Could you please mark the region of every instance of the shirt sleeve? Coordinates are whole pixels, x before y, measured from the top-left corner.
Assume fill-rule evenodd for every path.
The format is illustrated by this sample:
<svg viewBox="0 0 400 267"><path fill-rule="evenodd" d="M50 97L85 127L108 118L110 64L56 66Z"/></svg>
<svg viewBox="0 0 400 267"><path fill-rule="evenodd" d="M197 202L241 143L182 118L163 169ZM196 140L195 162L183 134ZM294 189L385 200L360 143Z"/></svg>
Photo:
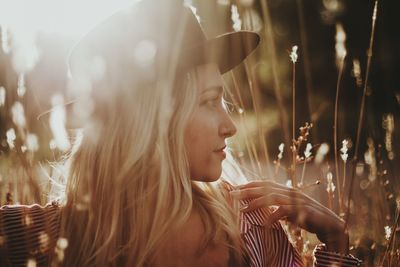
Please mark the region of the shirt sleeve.
<svg viewBox="0 0 400 267"><path fill-rule="evenodd" d="M289 240L287 234L283 229L279 222L277 222L269 228L262 226L254 225L248 229L246 233L243 233L243 237L247 248L248 248L249 258L251 262L250 266L255 267L279 266L286 267L303 267L304 263L300 254Z"/></svg>
<svg viewBox="0 0 400 267"><path fill-rule="evenodd" d="M315 247L313 254L314 262L314 267L335 266L349 267L354 266L361 266L361 261L350 254L340 254L335 252L327 251L326 248L325 244L320 244Z"/></svg>

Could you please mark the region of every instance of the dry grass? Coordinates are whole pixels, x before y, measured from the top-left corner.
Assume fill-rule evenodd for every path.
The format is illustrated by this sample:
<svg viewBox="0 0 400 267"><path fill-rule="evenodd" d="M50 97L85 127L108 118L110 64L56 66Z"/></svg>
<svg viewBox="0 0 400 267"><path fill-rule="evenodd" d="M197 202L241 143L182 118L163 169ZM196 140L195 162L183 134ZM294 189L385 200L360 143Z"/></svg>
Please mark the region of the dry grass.
<svg viewBox="0 0 400 267"><path fill-rule="evenodd" d="M329 144L330 140L315 141L314 132L332 131L318 128L318 122L317 99L312 99L311 63L307 46L303 49L306 33L303 13L305 2L298 0L297 5L301 28L302 41L299 47L300 54L298 60L281 59L278 53L285 53L294 44L286 39L285 48L279 47L274 30L274 20L271 14L270 1L261 1L260 6L244 4L247 1L234 1L237 7L235 17L235 25L244 29L253 29L257 27L253 15L258 14L262 24L261 33L265 44L241 66L225 76L228 89L227 97L234 107L233 115L239 127L238 135L234 140L234 152L250 178L272 179L299 188L323 203L345 219L351 238L351 252L363 260L366 266L399 266L400 262L400 208L398 155L394 152L400 140L393 139L394 123L398 118L391 113L384 118L384 130L377 124L373 130L386 132L384 138L363 138L362 133L367 130L365 121L370 114L366 108L369 86L370 71L373 66L374 37L379 11L378 0L371 11L372 17L364 79L358 70L356 77L358 87L363 79L363 90L361 100L354 105L360 106L357 119L351 122L354 126L355 136L344 136L338 129L342 120L348 119L340 114L340 106L349 103L340 98L344 84L340 82L349 74L351 68L345 68L345 57L340 57L337 78L335 99L324 99L330 103L334 103L333 118L329 123L333 128L333 144L329 146L331 151L318 155L323 142ZM49 178L59 176L49 162L59 160L66 150L56 143L57 137L50 123L35 120L36 115L45 109L33 111L28 109L30 101L35 101L35 92L30 92L29 82L17 85L19 74L10 64L12 54L6 53L5 35L2 34L3 48L0 59L0 85L5 89L0 91L0 204L20 203L25 204L37 203L44 204L50 200L50 188L56 181ZM312 236L291 225L286 226L306 260L311 263L312 245L318 241ZM306 75L307 106L295 101L297 89L305 86L298 83L296 75L300 70ZM39 149L30 144L29 137L36 128ZM308 111L310 117L303 122L297 113L301 107ZM348 152L338 147L338 140L355 140L347 145ZM339 161L339 151L352 156L346 168L346 160ZM17 101L26 109L13 114L12 108ZM271 90L266 89L260 80L262 75L267 76ZM260 74L265 63L269 72ZM26 86L27 94L21 93L21 86ZM12 127L15 137L11 134L6 134ZM319 42L311 39L306 43ZM215 2L207 2L211 7ZM274 144L285 144L279 147ZM305 125L305 121L313 122Z"/></svg>

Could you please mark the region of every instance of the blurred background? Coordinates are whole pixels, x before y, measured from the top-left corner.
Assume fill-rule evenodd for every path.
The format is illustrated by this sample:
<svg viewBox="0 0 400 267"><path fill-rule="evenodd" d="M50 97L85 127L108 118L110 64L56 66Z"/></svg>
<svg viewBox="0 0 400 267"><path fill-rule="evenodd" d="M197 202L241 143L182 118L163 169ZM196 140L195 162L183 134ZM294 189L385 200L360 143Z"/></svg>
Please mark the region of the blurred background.
<svg viewBox="0 0 400 267"><path fill-rule="evenodd" d="M300 188L345 218L347 207L347 197L350 191L352 195L349 208L349 225L353 253L364 260L365 266L377 266L385 260L388 265L397 266L400 255L399 245L400 232L398 218L400 202L400 134L399 129L400 103L400 19L398 13L400 2L392 0L382 0L377 3L374 36L372 30L375 0L195 0L186 1L197 15L208 37L239 30L250 30L258 32L262 38L261 46L243 64L224 76L227 88L227 99L231 104L232 114L239 128L238 135L232 140L233 152L250 178L268 177L286 185ZM52 188L64 182L59 163L70 148L75 129L68 127L67 108L71 98L68 93L67 59L70 48L94 25L117 10L133 3L133 0L108 1L2 0L0 6L0 204L19 204L45 203L54 198ZM363 94L365 98L357 157L354 161ZM289 147L293 145L293 137L297 140L295 154L297 158L293 169L293 155ZM303 253L308 254L307 242L303 242ZM293 111L293 88L295 92L295 107ZM313 127L299 129L311 122ZM293 51L298 56L296 61L293 57ZM334 135L335 117L337 122ZM293 136L293 116L295 132Z"/></svg>

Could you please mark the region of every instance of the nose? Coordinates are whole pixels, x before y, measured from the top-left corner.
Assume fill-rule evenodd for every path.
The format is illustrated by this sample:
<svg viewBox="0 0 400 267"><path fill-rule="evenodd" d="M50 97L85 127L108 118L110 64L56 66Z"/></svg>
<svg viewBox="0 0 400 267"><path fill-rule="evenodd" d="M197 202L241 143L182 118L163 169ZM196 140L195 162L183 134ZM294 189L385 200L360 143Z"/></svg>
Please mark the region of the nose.
<svg viewBox="0 0 400 267"><path fill-rule="evenodd" d="M237 130L237 129L231 117L228 113L224 112L223 113L223 118L221 124L220 123L219 134L224 138L228 138L236 134Z"/></svg>

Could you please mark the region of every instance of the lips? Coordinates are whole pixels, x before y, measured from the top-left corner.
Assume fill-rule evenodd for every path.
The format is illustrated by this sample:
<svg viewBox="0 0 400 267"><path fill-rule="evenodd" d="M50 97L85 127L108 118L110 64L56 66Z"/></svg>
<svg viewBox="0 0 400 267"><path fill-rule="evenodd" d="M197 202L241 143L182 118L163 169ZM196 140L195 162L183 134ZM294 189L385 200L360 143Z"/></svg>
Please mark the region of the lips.
<svg viewBox="0 0 400 267"><path fill-rule="evenodd" d="M226 158L226 154L224 150L226 147L226 145L225 145L219 149L214 151L215 153L219 155L222 159L225 159Z"/></svg>
<svg viewBox="0 0 400 267"><path fill-rule="evenodd" d="M215 152L224 152L224 150L226 147L226 145L225 145L220 148L214 151Z"/></svg>

